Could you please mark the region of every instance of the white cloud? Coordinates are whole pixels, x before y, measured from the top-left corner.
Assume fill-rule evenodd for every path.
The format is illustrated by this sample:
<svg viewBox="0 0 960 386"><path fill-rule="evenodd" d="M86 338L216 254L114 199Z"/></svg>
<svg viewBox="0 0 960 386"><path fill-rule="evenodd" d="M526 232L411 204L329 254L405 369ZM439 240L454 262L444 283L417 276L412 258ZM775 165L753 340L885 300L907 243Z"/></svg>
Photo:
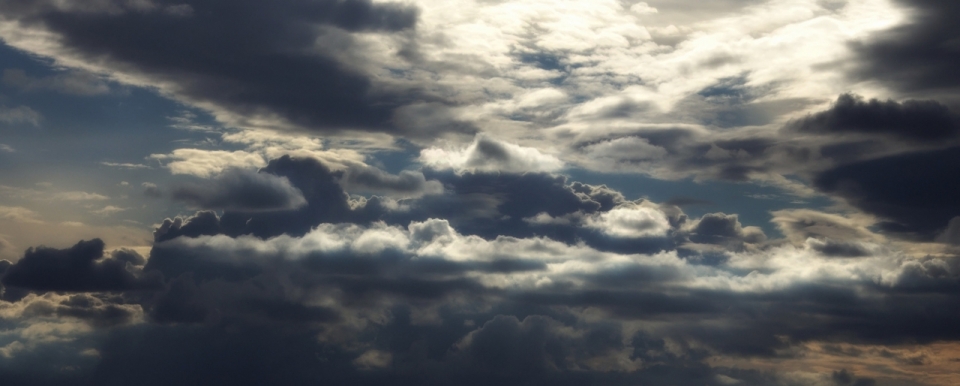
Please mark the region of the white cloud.
<svg viewBox="0 0 960 386"><path fill-rule="evenodd" d="M666 235L670 228L669 222L663 212L655 208L641 205L628 205L615 208L607 212L603 212L598 215L587 220L586 226L597 229L608 235L623 238L661 237Z"/></svg>
<svg viewBox="0 0 960 386"><path fill-rule="evenodd" d="M169 154L152 154L148 158L168 162L163 166L167 168L174 174L186 174L206 178L216 175L229 168L260 168L266 166L266 162L260 154L252 153L245 151L232 151L191 149L177 149Z"/></svg>
<svg viewBox="0 0 960 386"><path fill-rule="evenodd" d="M459 172L468 171L537 172L547 172L560 170L564 167L563 162L553 155L545 154L534 148L526 147L500 141L479 134L468 147L453 149L430 148L422 150L419 159L426 166L441 169L452 169Z"/></svg>
<svg viewBox="0 0 960 386"><path fill-rule="evenodd" d="M39 215L35 212L29 209L22 207L0 206L0 218L21 222L42 223L39 219Z"/></svg>

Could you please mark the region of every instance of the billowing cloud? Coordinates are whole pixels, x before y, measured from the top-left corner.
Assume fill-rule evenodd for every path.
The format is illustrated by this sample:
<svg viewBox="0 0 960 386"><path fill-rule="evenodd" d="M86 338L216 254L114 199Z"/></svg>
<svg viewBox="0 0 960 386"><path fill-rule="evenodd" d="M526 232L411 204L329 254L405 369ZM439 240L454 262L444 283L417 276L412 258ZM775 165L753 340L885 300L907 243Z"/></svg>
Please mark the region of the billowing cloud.
<svg viewBox="0 0 960 386"><path fill-rule="evenodd" d="M283 0L278 2L191 0L14 1L0 2L0 36L6 66L0 80L0 165L0 248L0 380L23 385L313 384L522 385L944 385L960 383L955 361L960 355L960 204L957 200L959 106L951 55L956 7L944 1L848 0L445 1Z"/></svg>
<svg viewBox="0 0 960 386"><path fill-rule="evenodd" d="M245 169L227 169L211 181L193 183L174 187L170 192L170 196L175 200L182 201L197 208L206 209L247 211L264 211L296 209L306 204L303 194L296 188L291 185L288 179L265 173L259 173Z"/></svg>
<svg viewBox="0 0 960 386"><path fill-rule="evenodd" d="M5 40L10 44L31 50L40 49L45 54L73 64L83 63L91 71L111 74L116 79L133 84L154 86L167 95L214 110L223 120L242 126L294 127L332 130L347 127L387 130L393 110L408 98L375 83L371 75L353 65L362 62L345 63L337 58L363 46L354 35L369 33L401 33L414 27L418 16L415 8L397 3L376 3L366 0L352 0L347 2L327 1L311 2L287 1L264 8L257 2L233 3L228 7L212 0L181 3L162 1L104 1L91 6L70 6L54 1L8 3L2 8ZM121 39L115 39L117 30L130 31ZM185 60L161 60L180 56Z"/></svg>
<svg viewBox="0 0 960 386"><path fill-rule="evenodd" d="M0 283L9 288L42 291L77 292L92 291L118 291L148 288L158 283L137 276L126 268L129 259L104 258L104 242L98 239L80 242L68 249L58 249L43 247L29 249L21 259L7 269L0 278Z"/></svg>
<svg viewBox="0 0 960 386"><path fill-rule="evenodd" d="M429 148L422 151L420 155L420 161L427 166L440 169L451 169L459 171L477 171L532 172L555 171L564 167L563 162L554 156L541 153L538 149L519 146L492 139L486 136L477 136L473 142L465 148L448 150L439 148Z"/></svg>
<svg viewBox="0 0 960 386"><path fill-rule="evenodd" d="M839 97L831 109L794 122L790 126L801 132L816 133L853 133L889 135L903 139L922 141L940 141L949 139L960 135L960 115L952 111L946 106L935 101L908 100L902 103L891 101L881 101L874 99L867 101L854 95L844 94Z"/></svg>

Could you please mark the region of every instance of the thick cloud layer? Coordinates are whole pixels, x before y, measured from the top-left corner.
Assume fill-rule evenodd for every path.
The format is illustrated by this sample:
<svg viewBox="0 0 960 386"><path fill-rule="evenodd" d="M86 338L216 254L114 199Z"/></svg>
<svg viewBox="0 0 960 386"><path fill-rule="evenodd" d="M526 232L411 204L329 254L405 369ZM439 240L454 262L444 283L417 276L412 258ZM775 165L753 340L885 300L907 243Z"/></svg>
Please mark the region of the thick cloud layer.
<svg viewBox="0 0 960 386"><path fill-rule="evenodd" d="M286 384L429 385L943 385L960 383L960 248L958 108L950 67L956 7L947 2L781 0L663 1L420 0L400 3L360 0L219 1L105 0L90 3L16 0L0 3L0 38L18 50L3 60L0 163L14 165L0 191L0 303L0 383L50 385ZM135 111L138 124L88 139L84 128ZM141 236L109 237L112 223L139 229ZM60 155L96 144L105 154ZM73 127L71 122L100 114L106 117ZM74 172L92 164L97 173Z"/></svg>

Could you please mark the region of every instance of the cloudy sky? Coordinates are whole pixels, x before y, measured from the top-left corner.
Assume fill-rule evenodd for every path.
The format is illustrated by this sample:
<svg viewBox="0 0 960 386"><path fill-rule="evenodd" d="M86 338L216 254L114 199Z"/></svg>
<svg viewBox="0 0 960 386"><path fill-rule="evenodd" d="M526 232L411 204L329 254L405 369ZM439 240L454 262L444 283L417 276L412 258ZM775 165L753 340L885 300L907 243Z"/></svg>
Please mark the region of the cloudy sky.
<svg viewBox="0 0 960 386"><path fill-rule="evenodd" d="M335 0L1 0L0 5L0 383L7 385L838 385L960 385L960 37L960 2L950 0Z"/></svg>

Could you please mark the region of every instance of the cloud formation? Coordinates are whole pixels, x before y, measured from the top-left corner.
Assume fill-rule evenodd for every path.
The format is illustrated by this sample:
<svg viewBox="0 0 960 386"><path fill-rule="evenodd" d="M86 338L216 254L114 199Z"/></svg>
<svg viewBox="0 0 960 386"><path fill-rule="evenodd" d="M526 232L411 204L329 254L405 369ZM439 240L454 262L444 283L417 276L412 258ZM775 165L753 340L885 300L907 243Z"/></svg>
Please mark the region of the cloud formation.
<svg viewBox="0 0 960 386"><path fill-rule="evenodd" d="M951 68L957 6L945 1L821 0L476 1L283 0L278 2L191 0L14 1L0 2L0 37L5 45L0 105L0 179L0 380L23 385L315 384L520 385L944 385L960 383L956 367L960 352L960 234L958 106Z"/></svg>
<svg viewBox="0 0 960 386"><path fill-rule="evenodd" d="M286 178L244 169L227 169L210 182L188 184L173 188L170 192L171 199L182 201L196 208L205 209L242 211L270 211L296 209L306 204L303 194L296 188L292 186Z"/></svg>

